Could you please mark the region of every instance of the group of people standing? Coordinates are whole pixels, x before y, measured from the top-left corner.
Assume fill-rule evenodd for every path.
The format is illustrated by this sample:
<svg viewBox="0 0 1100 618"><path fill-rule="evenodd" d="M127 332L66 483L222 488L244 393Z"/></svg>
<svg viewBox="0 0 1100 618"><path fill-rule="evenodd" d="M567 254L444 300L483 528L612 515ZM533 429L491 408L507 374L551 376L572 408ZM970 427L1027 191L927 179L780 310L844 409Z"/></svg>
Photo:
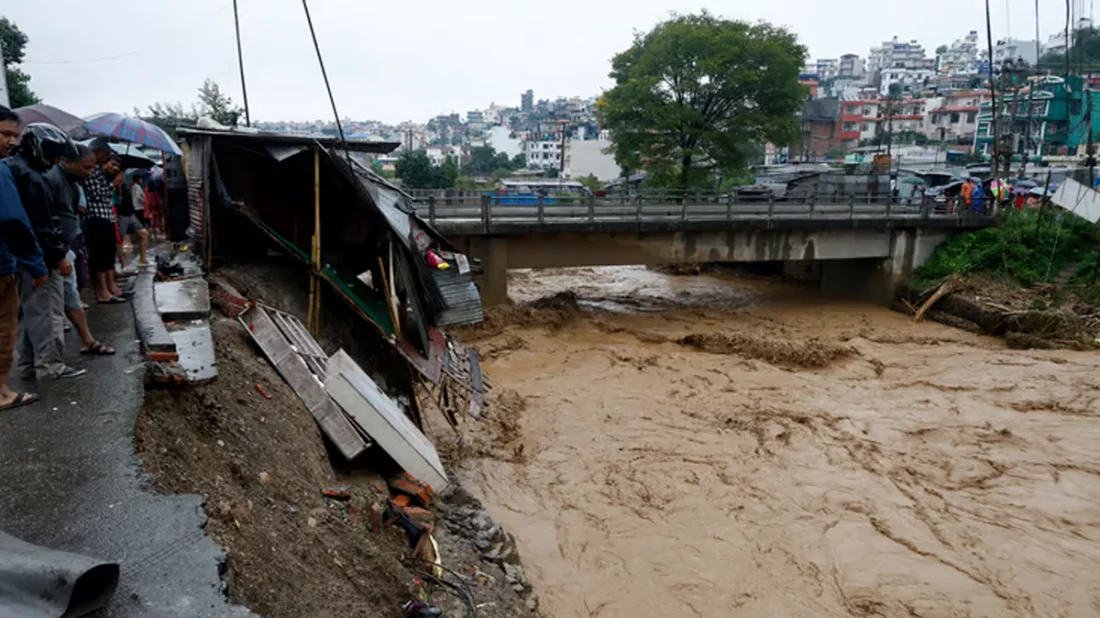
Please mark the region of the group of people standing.
<svg viewBox="0 0 1100 618"><path fill-rule="evenodd" d="M127 272L121 250L123 235L132 235L139 250L140 265L147 265L148 232L143 221L145 212L159 221L159 197L156 191L146 191L141 174L130 174L129 183L120 160L107 141L99 137L86 146L72 142L64 132L48 123L21 126L18 114L0 106L0 337L0 411L37 401L37 394L13 391L8 384L13 364L20 379L41 381L80 377L87 371L67 365L64 356L66 317L81 337L81 355L112 355L116 351L97 340L91 331L79 292L83 284L90 280L97 304L126 304L127 296L118 285L118 278ZM116 257L124 270L116 271Z"/></svg>

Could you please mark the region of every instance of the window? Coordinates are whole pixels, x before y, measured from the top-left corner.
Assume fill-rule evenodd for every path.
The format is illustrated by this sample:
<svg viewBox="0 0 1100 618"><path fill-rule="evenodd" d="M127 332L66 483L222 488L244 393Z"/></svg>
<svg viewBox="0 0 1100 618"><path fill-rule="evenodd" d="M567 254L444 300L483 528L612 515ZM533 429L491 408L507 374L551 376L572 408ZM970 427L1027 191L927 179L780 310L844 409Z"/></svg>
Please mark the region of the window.
<svg viewBox="0 0 1100 618"><path fill-rule="evenodd" d="M549 158L549 153L547 152L543 152L542 154L542 158L545 160Z"/></svg>
<svg viewBox="0 0 1100 618"><path fill-rule="evenodd" d="M951 114L950 121L951 124L955 124L959 122L960 118L960 114L956 112Z"/></svg>
<svg viewBox="0 0 1100 618"><path fill-rule="evenodd" d="M849 122L843 124L843 130L848 132L860 130L858 128L858 124L853 122Z"/></svg>
<svg viewBox="0 0 1100 618"><path fill-rule="evenodd" d="M862 125L861 130L865 132L871 130L871 127L869 123L864 122Z"/></svg>
<svg viewBox="0 0 1100 618"><path fill-rule="evenodd" d="M975 112L971 112L967 114L967 118L966 122L969 124L973 124L975 122L976 118L976 114Z"/></svg>

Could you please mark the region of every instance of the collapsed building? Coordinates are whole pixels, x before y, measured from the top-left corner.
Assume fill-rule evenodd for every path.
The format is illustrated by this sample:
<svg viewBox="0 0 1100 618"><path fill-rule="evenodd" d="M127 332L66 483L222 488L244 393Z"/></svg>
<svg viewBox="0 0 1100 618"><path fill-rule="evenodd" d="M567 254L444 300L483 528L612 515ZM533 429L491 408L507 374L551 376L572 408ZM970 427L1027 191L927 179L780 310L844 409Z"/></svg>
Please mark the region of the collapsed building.
<svg viewBox="0 0 1100 618"><path fill-rule="evenodd" d="M446 328L480 322L484 316L471 261L415 214L410 196L369 169L357 157L392 152L399 144L382 142L342 142L338 140L234 130L180 130L185 154L192 249L211 269L243 259L253 259L274 247L294 259L309 276L309 297L305 329L297 328L275 315L263 323L277 322L289 345L320 384L325 382L325 358L313 353L304 329L315 336L337 307L321 307L321 298L335 298L378 336L370 342L375 348L356 359L369 370L378 369L390 375L380 381L389 400L405 402L401 407L406 416L421 426L417 394L426 394L453 425L457 410L479 417L484 401L484 386L476 353L448 335ZM295 376L278 367L326 433L349 460L360 454L371 441L362 423L354 425L362 440L322 411L296 385ZM337 337L340 347L355 347L355 335L349 328ZM392 358L402 358L405 368L393 367ZM273 364L280 365L265 347ZM298 383L308 389L309 380ZM253 334L262 347L261 335Z"/></svg>

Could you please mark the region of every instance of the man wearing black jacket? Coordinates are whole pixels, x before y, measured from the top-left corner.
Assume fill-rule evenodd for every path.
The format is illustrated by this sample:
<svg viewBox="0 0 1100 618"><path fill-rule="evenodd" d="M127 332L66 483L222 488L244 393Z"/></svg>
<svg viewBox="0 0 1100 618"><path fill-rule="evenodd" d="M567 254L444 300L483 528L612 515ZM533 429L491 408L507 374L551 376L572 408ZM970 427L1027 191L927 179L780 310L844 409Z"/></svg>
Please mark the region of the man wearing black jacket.
<svg viewBox="0 0 1100 618"><path fill-rule="evenodd" d="M31 124L24 129L19 146L13 156L5 160L13 178L25 210L49 271L48 281L42 286L33 286L33 275L22 268L19 273L22 317L19 326L16 366L21 378L42 380L77 377L86 373L66 365L56 335L64 320L63 279L72 272L72 264L67 258L68 248L57 222L48 185L43 175L59 158L67 155L75 157L75 148L67 136L51 125Z"/></svg>

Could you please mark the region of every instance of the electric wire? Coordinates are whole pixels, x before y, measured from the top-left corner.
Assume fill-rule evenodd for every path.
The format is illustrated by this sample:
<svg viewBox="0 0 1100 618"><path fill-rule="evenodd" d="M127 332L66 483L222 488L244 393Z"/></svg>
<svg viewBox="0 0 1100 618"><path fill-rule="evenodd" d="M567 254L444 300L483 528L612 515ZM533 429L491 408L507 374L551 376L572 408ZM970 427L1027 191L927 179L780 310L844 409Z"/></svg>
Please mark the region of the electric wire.
<svg viewBox="0 0 1100 618"><path fill-rule="evenodd" d="M25 59L19 64L56 65L69 65L101 62L122 59L149 52L148 47L140 49L106 56L93 58L54 60L45 60ZM175 35L167 38L156 40L159 46L174 42L188 35L192 35L199 24L192 24ZM232 7L231 3L226 2L217 10L204 17L203 23L208 22L209 18L224 13Z"/></svg>
<svg viewBox="0 0 1100 618"><path fill-rule="evenodd" d="M302 0L302 4L321 71L334 116L340 139L349 168L353 168L346 138L338 112L334 97L321 52L312 20L307 0Z"/></svg>

